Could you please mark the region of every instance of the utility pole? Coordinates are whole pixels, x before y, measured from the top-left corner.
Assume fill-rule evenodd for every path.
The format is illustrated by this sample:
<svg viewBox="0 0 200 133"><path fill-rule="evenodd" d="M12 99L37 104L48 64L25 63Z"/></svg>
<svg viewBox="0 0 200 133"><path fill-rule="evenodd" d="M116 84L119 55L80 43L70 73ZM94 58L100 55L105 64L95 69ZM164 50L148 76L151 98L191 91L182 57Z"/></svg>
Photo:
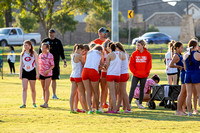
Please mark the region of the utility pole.
<svg viewBox="0 0 200 133"><path fill-rule="evenodd" d="M113 42L118 42L119 40L119 21L118 14L119 4L119 0L112 0L112 30L111 28L112 34L112 38L111 38Z"/></svg>

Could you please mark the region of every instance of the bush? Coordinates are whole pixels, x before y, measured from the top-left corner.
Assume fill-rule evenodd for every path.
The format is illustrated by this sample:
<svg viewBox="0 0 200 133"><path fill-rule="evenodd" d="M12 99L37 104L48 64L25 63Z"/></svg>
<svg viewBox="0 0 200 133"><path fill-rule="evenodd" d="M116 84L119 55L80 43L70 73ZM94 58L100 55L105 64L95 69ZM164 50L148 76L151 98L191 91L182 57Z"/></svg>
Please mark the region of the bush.
<svg viewBox="0 0 200 133"><path fill-rule="evenodd" d="M124 29L119 29L119 37L122 38L128 38L129 33L129 29L127 28L122 28ZM138 37L140 35L141 29L140 28L136 28L132 29L131 27L131 39Z"/></svg>
<svg viewBox="0 0 200 133"><path fill-rule="evenodd" d="M5 26L5 22L3 16L0 16L0 28L3 28Z"/></svg>
<svg viewBox="0 0 200 133"><path fill-rule="evenodd" d="M155 25L150 25L147 31L145 32L159 32L159 29L154 26Z"/></svg>

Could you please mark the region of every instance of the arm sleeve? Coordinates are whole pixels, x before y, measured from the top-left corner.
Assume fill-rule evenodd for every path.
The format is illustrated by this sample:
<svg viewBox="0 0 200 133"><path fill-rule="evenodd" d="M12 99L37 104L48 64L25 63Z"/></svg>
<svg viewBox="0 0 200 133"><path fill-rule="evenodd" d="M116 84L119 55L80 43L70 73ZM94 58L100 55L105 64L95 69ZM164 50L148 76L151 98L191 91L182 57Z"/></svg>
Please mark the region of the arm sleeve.
<svg viewBox="0 0 200 133"><path fill-rule="evenodd" d="M147 69L146 70L148 74L149 74L152 67L152 58L150 52L148 56L149 60L148 58Z"/></svg>
<svg viewBox="0 0 200 133"><path fill-rule="evenodd" d="M130 71L134 74L136 69L135 68L134 63L135 65L135 57L132 53L131 59L130 57L129 67Z"/></svg>
<svg viewBox="0 0 200 133"><path fill-rule="evenodd" d="M64 51L63 46L60 40L59 43L59 48L60 46L59 51L60 55L63 60L65 59Z"/></svg>

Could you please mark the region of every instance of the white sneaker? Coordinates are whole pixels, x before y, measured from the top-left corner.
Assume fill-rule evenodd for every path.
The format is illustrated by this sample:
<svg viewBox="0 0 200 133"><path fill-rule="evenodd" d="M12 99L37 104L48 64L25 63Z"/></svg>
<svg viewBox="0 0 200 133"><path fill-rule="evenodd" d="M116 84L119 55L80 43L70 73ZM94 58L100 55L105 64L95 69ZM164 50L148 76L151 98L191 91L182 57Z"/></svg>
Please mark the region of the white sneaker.
<svg viewBox="0 0 200 133"><path fill-rule="evenodd" d="M142 109L146 109L145 108L141 103L140 105L139 103L138 108Z"/></svg>
<svg viewBox="0 0 200 133"><path fill-rule="evenodd" d="M135 100L136 105L138 106L139 104L139 100Z"/></svg>
<svg viewBox="0 0 200 133"><path fill-rule="evenodd" d="M190 112L188 112L188 116L195 116Z"/></svg>
<svg viewBox="0 0 200 133"><path fill-rule="evenodd" d="M124 113L132 113L132 111L130 110L125 110Z"/></svg>
<svg viewBox="0 0 200 133"><path fill-rule="evenodd" d="M52 99L60 99L55 95L54 96L53 94Z"/></svg>
<svg viewBox="0 0 200 133"><path fill-rule="evenodd" d="M101 108L98 109L100 110L98 111L103 112L103 109Z"/></svg>

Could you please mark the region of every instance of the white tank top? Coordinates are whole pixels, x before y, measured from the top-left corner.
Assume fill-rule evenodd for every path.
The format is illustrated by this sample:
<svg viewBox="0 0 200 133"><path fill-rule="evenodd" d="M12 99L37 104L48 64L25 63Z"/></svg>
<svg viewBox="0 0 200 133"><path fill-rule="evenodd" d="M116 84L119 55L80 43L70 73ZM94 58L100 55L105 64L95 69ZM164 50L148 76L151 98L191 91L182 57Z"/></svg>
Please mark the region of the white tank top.
<svg viewBox="0 0 200 133"><path fill-rule="evenodd" d="M99 66L101 59L101 55L100 54L101 52L97 50L92 50L87 53L86 61L84 67L85 68L95 69L98 73L98 71Z"/></svg>
<svg viewBox="0 0 200 133"><path fill-rule="evenodd" d="M121 70L121 74L125 74L130 72L128 72L129 67L128 54L123 52L121 52L125 54L126 59L124 60L122 60Z"/></svg>
<svg viewBox="0 0 200 133"><path fill-rule="evenodd" d="M115 51L113 52L115 55L115 59L111 61L110 60L110 64L107 70L107 75L111 75L120 76L121 72L121 65L122 61L119 57L119 51Z"/></svg>
<svg viewBox="0 0 200 133"><path fill-rule="evenodd" d="M171 56L171 52L169 52L165 54L166 68L166 73L168 74L177 73L178 72L177 68L170 68L169 65L172 59Z"/></svg>
<svg viewBox="0 0 200 133"><path fill-rule="evenodd" d="M80 60L78 63L75 63L74 60L74 56L78 54L76 52L75 54L71 56L72 71L72 72L70 76L70 77L75 78L79 78L83 77L81 76L82 74L83 66Z"/></svg>
<svg viewBox="0 0 200 133"><path fill-rule="evenodd" d="M24 54L22 58L23 64L23 69L28 72L32 71L35 67L35 61L34 54L32 58L30 55L30 53L28 53L24 52Z"/></svg>

